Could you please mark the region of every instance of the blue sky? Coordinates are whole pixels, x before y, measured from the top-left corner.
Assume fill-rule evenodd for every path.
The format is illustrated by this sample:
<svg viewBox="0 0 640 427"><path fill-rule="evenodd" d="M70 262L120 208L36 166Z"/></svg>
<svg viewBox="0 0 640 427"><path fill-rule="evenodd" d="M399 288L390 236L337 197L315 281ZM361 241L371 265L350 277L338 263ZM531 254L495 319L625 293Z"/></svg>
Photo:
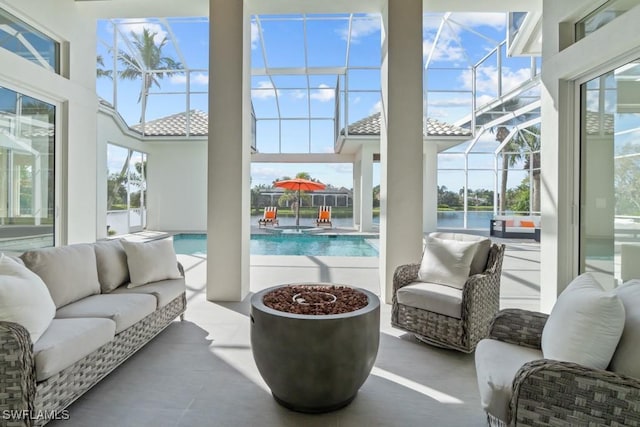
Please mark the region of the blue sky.
<svg viewBox="0 0 640 427"><path fill-rule="evenodd" d="M253 75L251 83L253 104L257 119L257 145L260 152L332 152L334 144L334 115L337 100L340 111L339 128L380 110L380 16L363 14L353 17L350 35L348 15L310 16L304 21L301 16L262 16L252 18L252 69L287 67L350 67L346 75L335 74L299 75ZM431 59L425 74L425 87L428 91L425 108L429 117L454 124L471 113L471 66L487 55L505 36L505 14L454 13L444 25L440 38L434 47L434 39L444 14L427 14L424 18L423 60ZM118 31L114 38L114 27L106 20L98 24L98 54L103 56L107 70L112 68L113 58L109 49L117 38L118 49L129 51L126 40L132 32L139 34L145 27L156 33L157 43L166 37L169 41L163 50L164 55L179 59L189 71L191 84L187 89L187 76L184 71L161 79L161 87L151 89L145 119L150 120L190 109L207 111L208 51L208 20L204 18L184 18L161 20L149 18L144 20L117 20ZM326 183L352 188L351 164L252 164L252 185L269 184L279 177L304 171ZM128 124L136 124L140 118L140 81L118 81L118 110ZM496 96L498 76L495 53L477 71L477 104L481 105ZM529 77L529 58L508 58L504 54L502 79L504 90L511 89ZM463 183L460 173L442 172L438 183L457 190ZM99 95L110 102L114 102L112 81L98 78L97 87ZM441 156L440 168L463 168L462 156ZM497 145L492 134L481 137L475 151L493 151ZM474 182L485 189L493 186L492 173L478 172ZM491 156L478 155L470 163L481 168L493 168ZM379 184L379 168L376 164L373 184ZM307 51L305 55L303 30L306 26ZM111 168L117 168L118 159L114 158ZM347 40L351 41L347 56Z"/></svg>

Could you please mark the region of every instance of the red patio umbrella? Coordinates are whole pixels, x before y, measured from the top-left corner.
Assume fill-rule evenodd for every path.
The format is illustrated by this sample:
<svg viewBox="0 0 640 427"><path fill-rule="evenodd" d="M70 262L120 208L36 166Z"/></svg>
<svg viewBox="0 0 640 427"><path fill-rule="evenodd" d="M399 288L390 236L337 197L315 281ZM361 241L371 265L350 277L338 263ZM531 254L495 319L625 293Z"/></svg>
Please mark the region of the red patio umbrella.
<svg viewBox="0 0 640 427"><path fill-rule="evenodd" d="M296 214L296 227L300 226L299 225L299 214L300 192L303 191L312 191L325 189L325 184L300 178L293 179L285 180L274 182L274 186L298 192Z"/></svg>

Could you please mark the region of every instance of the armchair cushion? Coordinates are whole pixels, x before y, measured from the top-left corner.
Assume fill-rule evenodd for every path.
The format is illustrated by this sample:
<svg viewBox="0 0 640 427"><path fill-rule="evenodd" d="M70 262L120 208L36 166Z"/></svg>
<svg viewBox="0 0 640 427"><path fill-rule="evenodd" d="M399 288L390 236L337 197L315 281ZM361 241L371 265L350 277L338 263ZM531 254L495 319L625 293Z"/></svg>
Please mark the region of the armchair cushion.
<svg viewBox="0 0 640 427"><path fill-rule="evenodd" d="M473 241L467 242L452 240L445 240L428 236L427 239L418 275L418 279L423 282L434 283L454 287L461 290L469 277L471 263L476 252L478 242Z"/></svg>
<svg viewBox="0 0 640 427"><path fill-rule="evenodd" d="M621 300L625 309L625 322L623 332L610 364L610 369L615 372L625 375L640 379L640 358L638 355L638 349L640 349L640 280L632 280L615 289L615 292Z"/></svg>
<svg viewBox="0 0 640 427"><path fill-rule="evenodd" d="M477 344L475 356L476 371L482 407L485 411L506 423L509 419L508 410L512 392L512 384L517 372L525 363L542 358L542 352L538 349L530 348L491 339L483 339Z"/></svg>
<svg viewBox="0 0 640 427"><path fill-rule="evenodd" d="M462 291L459 289L444 285L434 283L414 282L397 290L397 302L404 305L429 311L460 319L461 315Z"/></svg>
<svg viewBox="0 0 640 427"><path fill-rule="evenodd" d="M606 292L589 272L576 277L561 294L555 304L542 332L542 350L545 358L577 363L591 368L606 369L611 360L623 330L625 319L625 313L623 304L614 292Z"/></svg>

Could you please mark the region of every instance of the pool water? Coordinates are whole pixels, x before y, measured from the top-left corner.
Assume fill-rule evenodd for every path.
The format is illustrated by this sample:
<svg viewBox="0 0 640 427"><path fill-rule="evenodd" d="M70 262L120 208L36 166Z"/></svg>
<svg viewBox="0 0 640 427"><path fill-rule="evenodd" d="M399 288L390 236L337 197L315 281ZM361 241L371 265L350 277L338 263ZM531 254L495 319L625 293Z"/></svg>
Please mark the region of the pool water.
<svg viewBox="0 0 640 427"><path fill-rule="evenodd" d="M313 256L351 256L374 257L379 256L376 248L378 239L361 236L327 235L252 235L250 243L250 255L290 255ZM176 234L174 238L174 246L176 253L189 255L206 254L207 248L206 234Z"/></svg>

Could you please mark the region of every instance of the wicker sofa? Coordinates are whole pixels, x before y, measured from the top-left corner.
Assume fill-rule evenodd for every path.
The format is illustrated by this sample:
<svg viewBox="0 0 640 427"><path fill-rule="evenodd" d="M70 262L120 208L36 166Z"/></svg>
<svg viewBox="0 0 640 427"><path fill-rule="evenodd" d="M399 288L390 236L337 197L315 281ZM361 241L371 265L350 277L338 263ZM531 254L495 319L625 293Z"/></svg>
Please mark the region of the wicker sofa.
<svg viewBox="0 0 640 427"><path fill-rule="evenodd" d="M544 341L543 330L550 320L550 316L542 313L517 309L508 309L500 311L493 320L488 338L480 342L476 351L476 367L482 405L487 414L489 426L572 426L576 425L585 426L640 426L640 360L637 356L638 342L640 335L640 283L622 286L615 290L622 298L626 318L619 343L611 348L613 355L610 362L604 364L606 368L596 368L543 354ZM590 343L583 349L586 359L594 353L593 346L597 345L598 334L586 332L583 338ZM594 317L595 324L609 322L598 312L586 311L584 315ZM571 307L571 314L580 312L580 308ZM589 327L590 331L599 329Z"/></svg>
<svg viewBox="0 0 640 427"><path fill-rule="evenodd" d="M173 254L173 265L156 265L153 269L161 270L160 277L169 271L169 275L163 280L154 280L154 271L140 271L140 265L135 266L137 276L145 275L149 282L132 287L134 272L130 263L133 255L125 251L121 242L115 240L91 244L80 244L30 251L21 255L20 259L28 269L40 277L48 289L55 304L55 317L37 341L32 343L30 332L21 324L4 321L0 322L0 411L3 417L1 423L7 426L37 426L45 424L52 419L64 419L70 415L64 409L159 333L179 315L182 319L186 306L184 271ZM134 249L142 253L157 242L151 242L143 246L138 246Z"/></svg>

